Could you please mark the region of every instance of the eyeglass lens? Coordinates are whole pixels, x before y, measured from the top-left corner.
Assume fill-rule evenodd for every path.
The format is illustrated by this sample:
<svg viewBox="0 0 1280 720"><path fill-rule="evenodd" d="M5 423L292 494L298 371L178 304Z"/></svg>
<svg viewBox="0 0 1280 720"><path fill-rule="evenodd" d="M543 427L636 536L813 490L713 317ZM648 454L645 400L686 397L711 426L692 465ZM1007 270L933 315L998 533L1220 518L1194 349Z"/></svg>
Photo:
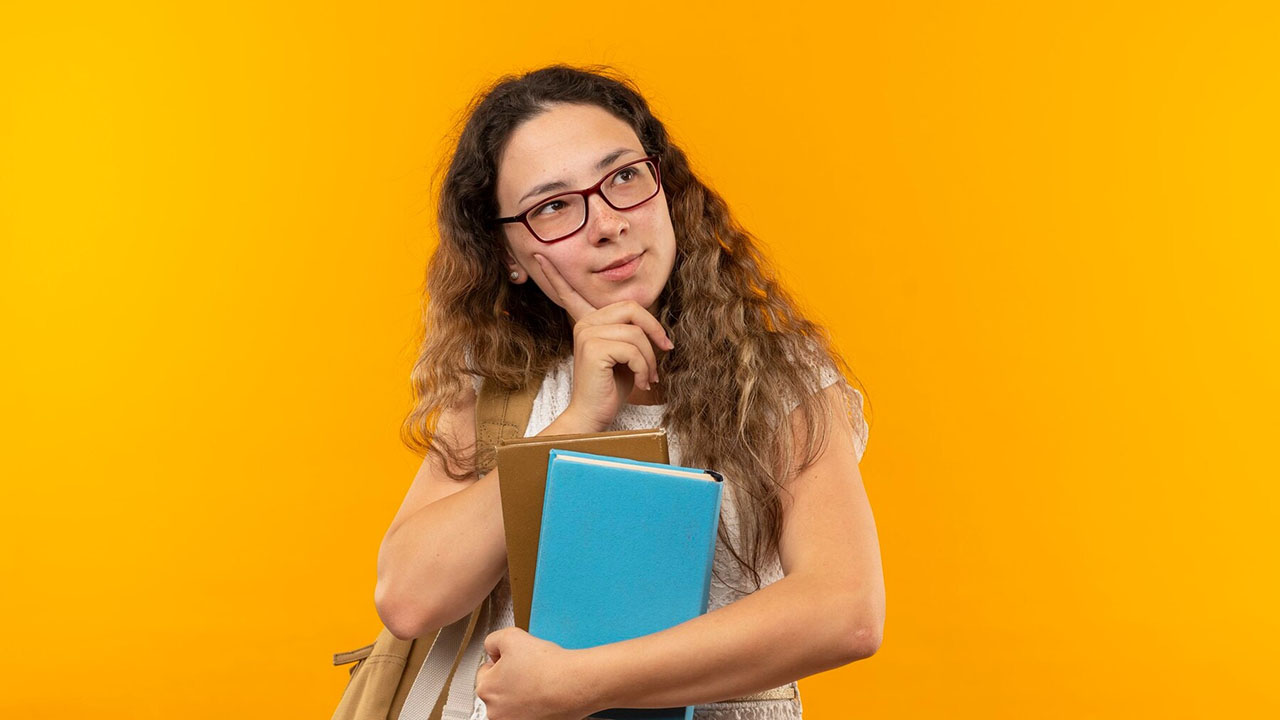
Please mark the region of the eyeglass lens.
<svg viewBox="0 0 1280 720"><path fill-rule="evenodd" d="M527 216L528 223L539 237L548 242L574 232L584 223L586 211L586 199L581 195L570 194L554 198L530 210ZM608 177L600 189L610 204L618 209L627 209L644 202L658 193L656 170L650 160L623 167Z"/></svg>

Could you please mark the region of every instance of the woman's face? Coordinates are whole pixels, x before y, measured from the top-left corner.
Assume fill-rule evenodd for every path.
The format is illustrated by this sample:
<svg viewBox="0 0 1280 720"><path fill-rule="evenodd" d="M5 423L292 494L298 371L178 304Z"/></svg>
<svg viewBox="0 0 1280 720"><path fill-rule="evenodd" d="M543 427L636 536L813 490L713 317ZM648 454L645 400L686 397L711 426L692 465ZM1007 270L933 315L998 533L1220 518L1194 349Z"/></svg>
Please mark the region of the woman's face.
<svg viewBox="0 0 1280 720"><path fill-rule="evenodd" d="M659 188L658 195L636 207L621 211L611 208L597 192L588 199L586 225L565 239L550 243L539 242L522 223L504 223L508 272L518 272L517 284L532 278L545 295L564 307L533 254L542 254L582 297L597 309L622 300L632 300L654 313L675 261L675 237L664 189ZM500 217L513 216L554 195L590 187L615 170L647 155L631 126L598 106L560 103L516 127L498 163L497 198ZM633 272L601 274L605 267L638 254ZM530 194L541 185L561 181L562 187ZM604 158L616 155L604 168L597 167Z"/></svg>

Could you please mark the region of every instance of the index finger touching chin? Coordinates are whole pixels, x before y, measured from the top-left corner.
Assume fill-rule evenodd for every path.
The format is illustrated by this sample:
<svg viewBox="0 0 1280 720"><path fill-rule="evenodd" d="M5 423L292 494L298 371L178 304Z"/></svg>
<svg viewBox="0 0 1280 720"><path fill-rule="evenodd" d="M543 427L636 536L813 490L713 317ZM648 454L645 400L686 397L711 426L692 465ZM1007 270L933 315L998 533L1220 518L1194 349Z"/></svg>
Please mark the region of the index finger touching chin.
<svg viewBox="0 0 1280 720"><path fill-rule="evenodd" d="M534 256L542 268L547 279L553 290L558 296L557 301L571 316L576 321L589 314L596 311L595 307L578 293L560 273L548 257L535 253Z"/></svg>

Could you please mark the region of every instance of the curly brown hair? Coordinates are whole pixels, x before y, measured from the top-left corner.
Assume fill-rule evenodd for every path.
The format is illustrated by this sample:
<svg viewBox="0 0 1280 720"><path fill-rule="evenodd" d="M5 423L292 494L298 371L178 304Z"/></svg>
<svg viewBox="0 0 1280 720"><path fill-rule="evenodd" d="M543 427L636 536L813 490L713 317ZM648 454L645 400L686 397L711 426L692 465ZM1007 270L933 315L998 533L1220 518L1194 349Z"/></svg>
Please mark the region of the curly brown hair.
<svg viewBox="0 0 1280 720"><path fill-rule="evenodd" d="M819 457L828 432L825 394L818 393L820 368L833 367L847 380L844 412L853 421L861 386L820 325L803 316L794 300L780 285L753 236L736 222L723 199L692 172L685 153L673 142L632 81L609 67L553 65L517 76L503 76L477 95L466 110L453 154L445 160L438 210L439 243L428 264L419 354L410 376L415 406L402 425L401 438L415 453L441 453L448 476L459 481L475 478L477 447L456 448L434 430L441 411L465 397L474 374L513 389L535 382L574 350L571 317L532 283L506 283L501 231L491 222L498 214L496 191L499 157L517 125L559 103L594 104L631 125L647 154L658 156L677 245L673 271L658 301L657 317L676 345L658 366L666 391L665 427L680 435L684 465L717 469L724 475L739 509L741 546L735 549L722 522L719 538L760 587L760 563L779 546L783 482ZM800 448L790 432L777 430L793 405L807 430Z"/></svg>

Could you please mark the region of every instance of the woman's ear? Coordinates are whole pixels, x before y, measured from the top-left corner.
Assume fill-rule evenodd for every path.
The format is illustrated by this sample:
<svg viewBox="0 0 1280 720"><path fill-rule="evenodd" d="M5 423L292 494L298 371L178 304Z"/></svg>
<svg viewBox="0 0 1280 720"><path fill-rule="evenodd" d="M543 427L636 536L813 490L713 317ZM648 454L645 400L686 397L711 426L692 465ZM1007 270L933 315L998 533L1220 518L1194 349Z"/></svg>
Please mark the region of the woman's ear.
<svg viewBox="0 0 1280 720"><path fill-rule="evenodd" d="M503 252L507 270L507 280L514 284L521 284L527 281L529 276L518 263L509 251Z"/></svg>

